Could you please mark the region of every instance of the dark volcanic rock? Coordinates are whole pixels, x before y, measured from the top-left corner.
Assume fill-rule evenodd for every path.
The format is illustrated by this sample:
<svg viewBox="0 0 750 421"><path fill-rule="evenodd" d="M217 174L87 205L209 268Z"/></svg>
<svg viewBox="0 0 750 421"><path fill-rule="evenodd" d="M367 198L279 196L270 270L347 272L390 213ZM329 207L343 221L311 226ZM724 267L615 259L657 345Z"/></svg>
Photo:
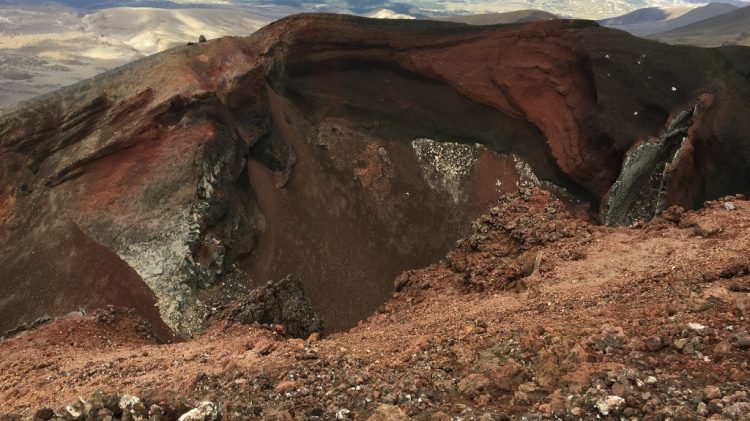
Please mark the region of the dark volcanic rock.
<svg viewBox="0 0 750 421"><path fill-rule="evenodd" d="M626 206L619 224L674 204L693 209L707 199L749 190L750 136L750 55L746 49L703 49L667 46L599 27L590 22L560 20L505 27L475 27L449 23L370 20L346 16L302 15L283 19L246 38L224 38L164 52L10 109L0 116L0 272L0 332L45 314L56 315L75 309L112 304L138 308L155 326L189 335L200 328L208 311L205 297L234 296L227 292L293 274L303 280L309 297L330 330L348 327L377 308L391 291L393 278L405 269L424 266L440 258L498 196L534 182L552 188L573 203L589 205L592 210ZM668 137L667 146L646 163L613 203L611 191L627 154L637 145L655 144ZM681 138L669 137L670 123L703 99L712 101L679 126ZM652 180L644 191L641 180Z"/></svg>
<svg viewBox="0 0 750 421"><path fill-rule="evenodd" d="M308 298L305 294L302 282L292 274L278 281L269 283L251 292L248 297L238 302L230 317L234 320L247 324L255 323L268 324L279 324L283 326L287 334L300 338L306 338L315 333L323 334L323 324L321 319L316 315Z"/></svg>

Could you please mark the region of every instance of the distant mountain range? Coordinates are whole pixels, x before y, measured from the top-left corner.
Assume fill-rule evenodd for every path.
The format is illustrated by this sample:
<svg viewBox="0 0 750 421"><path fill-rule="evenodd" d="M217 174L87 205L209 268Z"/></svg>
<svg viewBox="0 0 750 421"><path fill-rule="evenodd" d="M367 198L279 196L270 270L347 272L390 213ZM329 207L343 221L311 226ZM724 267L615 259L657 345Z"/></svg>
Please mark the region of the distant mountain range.
<svg viewBox="0 0 750 421"><path fill-rule="evenodd" d="M598 21L604 26L624 30L638 36L644 36L672 30L736 10L737 6L726 3L712 3L692 9L687 7L679 7L668 9L653 7L640 9L622 16Z"/></svg>
<svg viewBox="0 0 750 421"><path fill-rule="evenodd" d="M739 45L750 46L750 6L748 6L701 21L652 36L656 40L673 44L684 44L708 47L723 45Z"/></svg>
<svg viewBox="0 0 750 421"><path fill-rule="evenodd" d="M538 10L520 10L520 11L471 15L459 16L453 16L436 19L439 20L476 25L489 25L506 24L521 23L556 19L557 16L549 12Z"/></svg>
<svg viewBox="0 0 750 421"><path fill-rule="evenodd" d="M199 35L213 38L229 35L248 35L266 24L288 15L303 12L324 12L357 14L374 18L433 19L479 25L517 23L558 18L598 18L601 25L666 42L706 46L729 45L747 45L750 40L750 10L746 2L731 0L706 5L692 0L521 0L500 1L486 0L420 0L400 1L378 0L45 0L0 0L0 107L56 89L165 49L197 40Z"/></svg>
<svg viewBox="0 0 750 421"><path fill-rule="evenodd" d="M750 7L744 3L733 2L731 3L717 2L694 8L684 7L664 8L652 7L640 9L627 14L598 21L601 25L626 31L636 35L651 38L665 43L691 45L710 47L730 45L739 45L750 46Z"/></svg>

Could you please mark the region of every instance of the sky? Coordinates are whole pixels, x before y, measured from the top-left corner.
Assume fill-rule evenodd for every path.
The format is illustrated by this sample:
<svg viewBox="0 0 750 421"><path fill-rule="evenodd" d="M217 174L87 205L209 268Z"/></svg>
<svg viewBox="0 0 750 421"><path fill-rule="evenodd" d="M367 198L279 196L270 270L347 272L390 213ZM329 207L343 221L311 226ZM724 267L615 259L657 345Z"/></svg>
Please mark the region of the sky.
<svg viewBox="0 0 750 421"><path fill-rule="evenodd" d="M232 6L288 6L302 8L308 10L335 11L349 11L357 13L366 13L381 9L388 9L398 13L414 14L435 12L444 13L476 13L501 12L528 9L540 9L562 16L595 19L617 16L643 7L671 7L685 5L706 4L705 0L57 0L58 2L81 9L95 9L104 7L129 6L179 7ZM741 0L720 0L724 2L745 5ZM28 3L38 3L38 1L10 0L0 0L0 4L4 1L17 1Z"/></svg>

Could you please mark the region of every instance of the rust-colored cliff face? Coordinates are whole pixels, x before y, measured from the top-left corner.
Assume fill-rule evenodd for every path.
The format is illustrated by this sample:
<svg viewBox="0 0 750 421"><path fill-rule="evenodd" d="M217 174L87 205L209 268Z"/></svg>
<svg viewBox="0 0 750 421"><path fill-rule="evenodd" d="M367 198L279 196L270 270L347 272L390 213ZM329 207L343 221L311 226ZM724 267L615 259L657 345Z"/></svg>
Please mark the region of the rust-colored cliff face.
<svg viewBox="0 0 750 421"><path fill-rule="evenodd" d="M602 220L621 225L672 203L692 207L721 194L747 191L750 123L750 53L743 49L713 50L665 46L578 21L555 21L516 26L476 27L444 23L370 20L345 16L303 15L281 20L246 38L227 38L171 50L19 106L0 116L0 331L39 316L113 303L137 308L165 332L193 333L216 307L251 287L292 274L300 278L328 329L346 328L375 309L386 298L396 273L436 261L468 228L469 222L492 203L498 193L514 191L526 183L548 186L572 202L602 209ZM647 160L634 145L657 145Z"/></svg>

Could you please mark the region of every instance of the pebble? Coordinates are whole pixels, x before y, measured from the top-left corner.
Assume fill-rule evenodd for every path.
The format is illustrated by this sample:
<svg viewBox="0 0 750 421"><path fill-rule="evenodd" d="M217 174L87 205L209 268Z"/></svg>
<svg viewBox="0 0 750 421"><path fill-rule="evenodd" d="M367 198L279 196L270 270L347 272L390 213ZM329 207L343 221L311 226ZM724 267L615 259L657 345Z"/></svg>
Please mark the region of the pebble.
<svg viewBox="0 0 750 421"><path fill-rule="evenodd" d="M652 336L644 339L644 343L646 347L649 351L655 352L661 350L664 346L659 336Z"/></svg>
<svg viewBox="0 0 750 421"><path fill-rule="evenodd" d="M281 394L289 390L297 388L299 386L298 382L289 380L285 381L283 381L279 383L274 387L274 391L277 393Z"/></svg>
<svg viewBox="0 0 750 421"><path fill-rule="evenodd" d="M338 410L336 414L336 419L339 420L346 420L350 419L351 411L345 408Z"/></svg>
<svg viewBox="0 0 750 421"><path fill-rule="evenodd" d="M689 342L687 338L682 338L675 340L673 343L675 348L679 350L683 350L688 343Z"/></svg>
<svg viewBox="0 0 750 421"><path fill-rule="evenodd" d="M714 386L706 386L703 391L705 396L709 399L717 399L721 397L721 391L718 387Z"/></svg>
<svg viewBox="0 0 750 421"><path fill-rule="evenodd" d="M123 395L119 402L119 408L124 411L133 409L137 405L140 403L140 399L138 397L130 395Z"/></svg>
<svg viewBox="0 0 750 421"><path fill-rule="evenodd" d="M696 410L696 411L699 415L703 416L706 416L708 413L708 409L707 405L703 402L701 402L697 405Z"/></svg>
<svg viewBox="0 0 750 421"><path fill-rule="evenodd" d="M740 348L750 348L750 333L749 335L747 331L743 331L736 334L735 337L736 342L736 346Z"/></svg>
<svg viewBox="0 0 750 421"><path fill-rule="evenodd" d="M694 331L699 333L706 329L706 326L703 325L698 323L688 323L687 325L687 329Z"/></svg>
<svg viewBox="0 0 750 421"><path fill-rule="evenodd" d="M54 417L55 415L53 409L49 408L43 408L37 411L36 411L33 418L36 420L48 420Z"/></svg>
<svg viewBox="0 0 750 421"><path fill-rule="evenodd" d="M614 383L611 388L613 393L616 395L624 395L626 391L626 386L620 383Z"/></svg>
<svg viewBox="0 0 750 421"><path fill-rule="evenodd" d="M81 417L82 413L80 410L71 405L68 405L64 408L68 415L74 419L78 419Z"/></svg>

